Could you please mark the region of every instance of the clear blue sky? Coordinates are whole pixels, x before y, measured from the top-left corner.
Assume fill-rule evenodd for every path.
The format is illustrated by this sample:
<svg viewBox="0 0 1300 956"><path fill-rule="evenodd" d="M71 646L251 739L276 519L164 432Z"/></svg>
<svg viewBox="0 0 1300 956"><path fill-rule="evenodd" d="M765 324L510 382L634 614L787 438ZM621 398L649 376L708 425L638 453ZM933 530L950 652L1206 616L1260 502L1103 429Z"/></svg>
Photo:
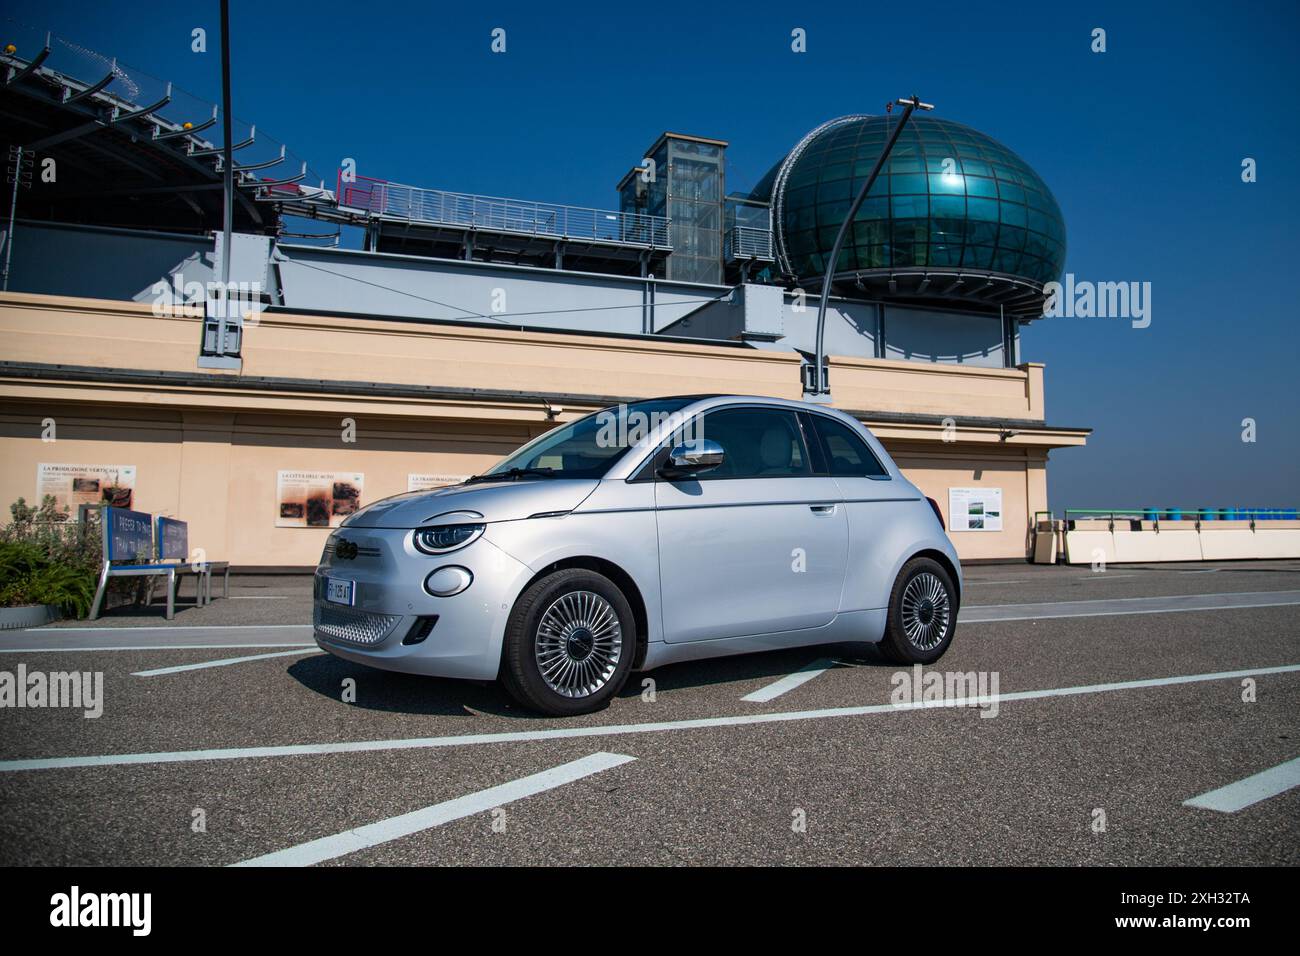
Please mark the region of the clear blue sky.
<svg viewBox="0 0 1300 956"><path fill-rule="evenodd" d="M892 4L745 4L380 4L233 0L235 110L331 176L342 156L356 157L362 174L464 191L599 206L614 204L614 185L662 129L728 139L730 188L748 187L809 128L834 115L878 110L887 99L914 92L937 105L939 114L984 130L1023 156L1048 182L1062 206L1070 236L1066 270L1085 280L1152 282L1152 324L1144 330L1111 318L1037 321L1024 335L1023 358L1046 363L1049 422L1096 429L1087 449L1056 452L1049 470L1053 507L1159 505L1300 505L1300 417L1296 288L1300 194L1297 178L1297 3ZM216 101L220 90L217 3L140 2L113 4L51 0L19 17ZM190 52L190 30L208 28L209 54ZM507 30L507 54L490 53L490 31ZM807 30L808 52L791 53L790 32ZM1245 156L1258 162L1258 183L1240 181ZM1107 53L1089 50L1094 27L1107 30ZM1242 418L1257 421L1257 442L1241 442Z"/></svg>

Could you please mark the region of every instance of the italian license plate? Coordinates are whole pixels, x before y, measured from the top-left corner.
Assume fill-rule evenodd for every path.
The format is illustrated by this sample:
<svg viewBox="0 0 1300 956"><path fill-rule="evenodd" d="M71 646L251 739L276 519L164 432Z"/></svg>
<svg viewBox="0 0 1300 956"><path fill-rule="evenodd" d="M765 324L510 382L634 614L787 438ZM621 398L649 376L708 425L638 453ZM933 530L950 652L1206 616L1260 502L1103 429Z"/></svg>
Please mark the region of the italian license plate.
<svg viewBox="0 0 1300 956"><path fill-rule="evenodd" d="M355 581L340 579L326 578L326 592L325 597L328 602L350 606L354 605L355 587Z"/></svg>

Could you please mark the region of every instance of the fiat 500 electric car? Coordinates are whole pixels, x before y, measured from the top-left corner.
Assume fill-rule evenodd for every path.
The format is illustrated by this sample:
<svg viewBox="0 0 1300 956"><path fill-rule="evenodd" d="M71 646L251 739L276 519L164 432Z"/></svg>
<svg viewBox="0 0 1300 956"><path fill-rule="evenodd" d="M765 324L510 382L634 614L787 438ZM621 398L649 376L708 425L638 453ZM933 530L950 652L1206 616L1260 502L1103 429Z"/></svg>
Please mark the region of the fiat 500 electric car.
<svg viewBox="0 0 1300 956"><path fill-rule="evenodd" d="M942 656L953 638L961 591L961 569L936 505L907 480L871 433L852 417L824 406L777 399L734 396L691 396L636 402L595 413L543 434L486 472L455 486L387 498L356 511L328 540L314 580L314 634L319 647L341 658L393 671L482 680L499 679L521 704L549 714L568 715L597 710L619 692L631 673L678 661L827 643L871 642L897 663L930 663Z"/></svg>

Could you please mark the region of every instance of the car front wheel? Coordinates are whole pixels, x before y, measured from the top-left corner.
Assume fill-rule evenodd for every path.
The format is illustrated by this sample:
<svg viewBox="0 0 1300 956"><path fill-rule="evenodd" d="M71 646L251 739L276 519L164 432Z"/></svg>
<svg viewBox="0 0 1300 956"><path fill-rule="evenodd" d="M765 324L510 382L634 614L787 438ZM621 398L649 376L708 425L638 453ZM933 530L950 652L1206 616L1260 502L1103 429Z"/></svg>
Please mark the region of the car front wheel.
<svg viewBox="0 0 1300 956"><path fill-rule="evenodd" d="M622 688L631 670L636 644L635 622L630 605L618 587L605 576L582 568L564 569L541 578L526 589L514 606L505 635L501 679L508 692L523 705L550 715L565 716L600 710Z"/></svg>
<svg viewBox="0 0 1300 956"><path fill-rule="evenodd" d="M954 635L958 602L955 588L950 575L942 565L928 557L917 557L907 562L902 569L891 592L886 631L879 648L889 660L897 664L934 663L945 653Z"/></svg>

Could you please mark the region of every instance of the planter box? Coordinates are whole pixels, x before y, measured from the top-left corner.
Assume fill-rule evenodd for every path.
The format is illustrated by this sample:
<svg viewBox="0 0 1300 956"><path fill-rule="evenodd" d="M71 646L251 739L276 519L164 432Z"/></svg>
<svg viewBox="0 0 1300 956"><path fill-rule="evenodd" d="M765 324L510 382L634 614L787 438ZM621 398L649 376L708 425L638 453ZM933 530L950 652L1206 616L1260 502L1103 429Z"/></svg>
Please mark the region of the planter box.
<svg viewBox="0 0 1300 956"><path fill-rule="evenodd" d="M0 608L0 630L35 627L47 624L58 619L62 616L57 606L51 605L28 605L8 608Z"/></svg>

